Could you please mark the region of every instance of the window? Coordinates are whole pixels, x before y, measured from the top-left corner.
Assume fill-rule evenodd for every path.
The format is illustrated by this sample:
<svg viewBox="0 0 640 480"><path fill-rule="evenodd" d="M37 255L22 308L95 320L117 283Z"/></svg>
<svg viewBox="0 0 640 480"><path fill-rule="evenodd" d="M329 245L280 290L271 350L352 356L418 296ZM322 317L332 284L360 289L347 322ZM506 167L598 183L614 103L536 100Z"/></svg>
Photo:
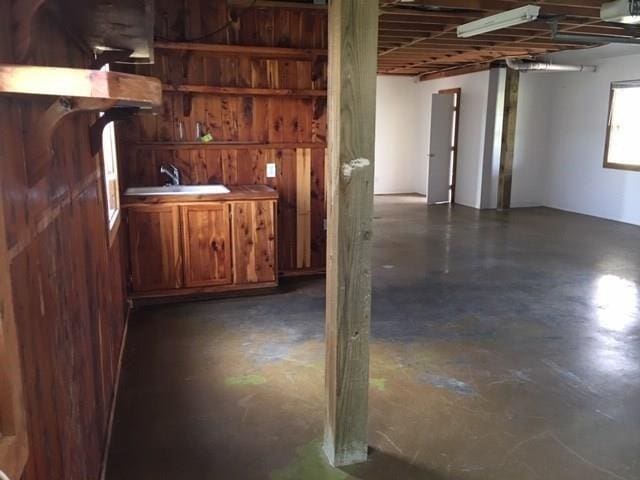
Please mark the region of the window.
<svg viewBox="0 0 640 480"><path fill-rule="evenodd" d="M637 148L638 134L640 123L640 80L635 81L615 82L611 85L610 105L607 131L604 167L640 171L640 155Z"/></svg>
<svg viewBox="0 0 640 480"><path fill-rule="evenodd" d="M102 136L102 155L104 168L105 198L106 213L109 232L116 230L119 218L120 205L119 194L118 169L117 153L114 124L112 121L104 128ZM101 69L108 71L108 64Z"/></svg>
<svg viewBox="0 0 640 480"><path fill-rule="evenodd" d="M112 122L107 125L103 131L103 153L104 171L106 195L106 203L108 224L110 230L114 227L117 221L119 213L119 190L115 134L114 123Z"/></svg>

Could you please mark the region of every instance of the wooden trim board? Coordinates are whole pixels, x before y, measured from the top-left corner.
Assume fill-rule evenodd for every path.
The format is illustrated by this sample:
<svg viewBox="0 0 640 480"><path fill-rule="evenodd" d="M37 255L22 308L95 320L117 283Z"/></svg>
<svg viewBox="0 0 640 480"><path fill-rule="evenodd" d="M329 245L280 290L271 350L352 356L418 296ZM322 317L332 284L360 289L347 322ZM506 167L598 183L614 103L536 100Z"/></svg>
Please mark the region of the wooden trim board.
<svg viewBox="0 0 640 480"><path fill-rule="evenodd" d="M297 189L296 202L297 264L297 268L309 268L311 265L311 166L311 149L298 149L296 152L297 161L296 168L296 185Z"/></svg>

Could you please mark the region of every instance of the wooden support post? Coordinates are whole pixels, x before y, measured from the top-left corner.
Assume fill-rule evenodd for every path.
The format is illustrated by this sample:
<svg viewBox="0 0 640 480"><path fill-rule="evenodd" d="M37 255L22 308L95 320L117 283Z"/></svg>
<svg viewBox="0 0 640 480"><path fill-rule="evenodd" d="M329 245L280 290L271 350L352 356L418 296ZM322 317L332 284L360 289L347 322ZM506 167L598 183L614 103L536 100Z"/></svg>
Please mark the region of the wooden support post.
<svg viewBox="0 0 640 480"><path fill-rule="evenodd" d="M498 196L498 201L497 205L499 210L510 209L514 151L516 131L517 108L519 88L519 72L511 69L507 69L506 76L504 110L501 146L501 154L499 175Z"/></svg>
<svg viewBox="0 0 640 480"><path fill-rule="evenodd" d="M367 459L368 378L369 374L369 339L371 308L371 261L376 84L378 14L377 2L365 2L361 0L331 0L329 8L329 99L328 234L326 324L326 409L324 449L332 465L341 466L362 462Z"/></svg>

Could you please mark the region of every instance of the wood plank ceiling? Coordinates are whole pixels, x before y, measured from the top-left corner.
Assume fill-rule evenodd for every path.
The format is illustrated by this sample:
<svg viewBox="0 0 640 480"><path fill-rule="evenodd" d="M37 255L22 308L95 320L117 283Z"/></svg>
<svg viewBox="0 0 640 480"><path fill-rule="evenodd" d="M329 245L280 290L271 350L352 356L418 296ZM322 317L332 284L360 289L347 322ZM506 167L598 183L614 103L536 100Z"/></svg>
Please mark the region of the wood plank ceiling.
<svg viewBox="0 0 640 480"><path fill-rule="evenodd" d="M381 0L379 39L379 73L385 74L418 76L425 80L485 69L494 63L509 58L529 58L556 51L587 48L585 44L553 41L551 31L551 23L557 22L559 32L628 37L638 33L630 28L600 20L601 0L551 0L545 1L473 0ZM456 27L467 22L532 3L541 6L540 20L533 22L465 39L457 38Z"/></svg>

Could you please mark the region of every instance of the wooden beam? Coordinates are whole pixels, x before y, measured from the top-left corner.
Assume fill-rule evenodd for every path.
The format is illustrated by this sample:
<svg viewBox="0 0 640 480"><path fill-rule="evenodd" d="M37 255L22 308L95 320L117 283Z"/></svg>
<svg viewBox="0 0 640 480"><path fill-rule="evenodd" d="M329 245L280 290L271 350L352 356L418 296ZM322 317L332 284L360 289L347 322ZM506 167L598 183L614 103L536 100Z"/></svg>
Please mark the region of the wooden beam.
<svg viewBox="0 0 640 480"><path fill-rule="evenodd" d="M296 1L276 0L257 0L252 3L252 0L228 0L229 7L239 7L246 8L251 6L261 8L277 8L300 9L327 10L327 6L323 4L305 3L301 3Z"/></svg>
<svg viewBox="0 0 640 480"><path fill-rule="evenodd" d="M517 108L519 88L519 72L511 69L507 69L506 76L505 95L502 136L501 145L501 151L498 192L498 210L510 209L514 148L515 144Z"/></svg>
<svg viewBox="0 0 640 480"><path fill-rule="evenodd" d="M420 81L425 81L445 78L479 72L487 70L491 68L491 62L486 62L480 64L472 65L464 67L456 66L434 72L419 75Z"/></svg>
<svg viewBox="0 0 640 480"><path fill-rule="evenodd" d="M184 92L223 95L256 96L276 96L299 97L323 97L327 95L326 90L319 90L305 89L299 90L295 89L271 88L230 87L226 87L203 85L178 85L176 86L164 84L162 89L166 92Z"/></svg>
<svg viewBox="0 0 640 480"><path fill-rule="evenodd" d="M106 71L70 68L23 65L0 64L0 94L40 95L69 97L79 99L113 101L120 106L137 106L143 108L156 108L162 106L162 91L161 82L157 79L145 76Z"/></svg>
<svg viewBox="0 0 640 480"><path fill-rule="evenodd" d="M254 58L277 58L300 59L312 59L317 56L327 56L327 49L309 49L278 47L253 46L239 45L215 44L188 42L170 42L156 41L154 45L156 50L191 51L195 51L212 56L248 56Z"/></svg>
<svg viewBox="0 0 640 480"><path fill-rule="evenodd" d="M367 436L369 357L369 340L371 309L371 261L375 122L378 10L373 3L359 0L332 0L329 9L329 107L328 226L326 325L326 374L325 379L326 407L324 449L331 465L342 466L365 461L367 457Z"/></svg>

